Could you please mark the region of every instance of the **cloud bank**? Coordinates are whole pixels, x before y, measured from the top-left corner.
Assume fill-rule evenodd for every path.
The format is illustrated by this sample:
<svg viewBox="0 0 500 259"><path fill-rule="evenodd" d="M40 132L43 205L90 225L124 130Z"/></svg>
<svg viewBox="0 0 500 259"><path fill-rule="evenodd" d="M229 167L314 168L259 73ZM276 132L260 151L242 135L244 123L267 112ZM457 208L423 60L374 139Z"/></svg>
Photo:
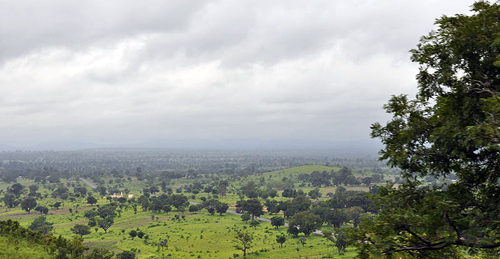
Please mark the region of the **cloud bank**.
<svg viewBox="0 0 500 259"><path fill-rule="evenodd" d="M51 141L81 141L99 143L131 143L159 139L290 139L337 141L369 139L369 124L378 121L383 122L388 119L381 107L391 95L403 93L414 95L416 87L415 76L419 67L409 62L409 50L417 44L419 37L433 29L434 20L444 14L467 13L473 1L398 1L394 0L318 1L82 1L4 1L0 13L0 143L22 145Z"/></svg>

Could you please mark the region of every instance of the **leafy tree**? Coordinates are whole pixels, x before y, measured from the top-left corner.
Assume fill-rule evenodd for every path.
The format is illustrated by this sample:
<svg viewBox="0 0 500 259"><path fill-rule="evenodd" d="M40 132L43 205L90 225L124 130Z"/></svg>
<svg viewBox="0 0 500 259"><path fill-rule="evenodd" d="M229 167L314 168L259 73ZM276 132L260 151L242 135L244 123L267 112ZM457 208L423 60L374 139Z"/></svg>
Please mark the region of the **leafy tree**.
<svg viewBox="0 0 500 259"><path fill-rule="evenodd" d="M23 185L19 183L15 183L7 189L7 192L10 193L14 194L17 198L18 197L24 192L24 187Z"/></svg>
<svg viewBox="0 0 500 259"><path fill-rule="evenodd" d="M300 239L299 237L299 241L303 247L304 245L305 247L306 242L307 244L307 239L305 237L301 237Z"/></svg>
<svg viewBox="0 0 500 259"><path fill-rule="evenodd" d="M98 186L96 189L96 190L101 196L105 196L107 194L107 190L105 186Z"/></svg>
<svg viewBox="0 0 500 259"><path fill-rule="evenodd" d="M329 176L327 172L320 173L319 171L313 171L309 176L309 180L313 186L320 187L323 185L330 185L330 183Z"/></svg>
<svg viewBox="0 0 500 259"><path fill-rule="evenodd" d="M49 210L46 206L42 206L41 205L37 206L34 210L40 212L40 214L44 214L47 215Z"/></svg>
<svg viewBox="0 0 500 259"><path fill-rule="evenodd" d="M341 226L342 224L348 222L349 220L348 216L343 210L337 209L330 209L325 216L326 216L325 221L327 222L336 228L342 227Z"/></svg>
<svg viewBox="0 0 500 259"><path fill-rule="evenodd" d="M417 78L419 91L415 99L409 99L406 95L393 96L383 108L394 117L384 126L377 123L372 126L372 136L380 138L385 146L381 153L381 159L387 160L390 166L401 168L404 183L396 188L391 185L379 188L374 200L381 214L361 223L355 235L361 254L391 254L398 253L398 257L438 258L460 256L466 248L475 253L485 253L500 246L500 221L498 221L500 197L500 57L500 37L499 4L480 1L472 4L472 13L468 15L443 16L435 22L439 28L421 39L416 49L412 50L412 61L421 64ZM418 179L425 176L439 177L454 177L455 181L443 186L422 186Z"/></svg>
<svg viewBox="0 0 500 259"><path fill-rule="evenodd" d="M164 240L160 240L159 245L162 249L162 250L164 249L168 249L168 239L162 239Z"/></svg>
<svg viewBox="0 0 500 259"><path fill-rule="evenodd" d="M319 188L315 188L315 189L309 191L308 194L312 199L316 199L321 197L322 195Z"/></svg>
<svg viewBox="0 0 500 259"><path fill-rule="evenodd" d="M269 199L265 201L265 205L269 214L275 213L279 213L280 209L279 204L279 202L275 200L269 200Z"/></svg>
<svg viewBox="0 0 500 259"><path fill-rule="evenodd" d="M88 196L87 199L87 203L90 203L88 204L93 205L97 203L97 199L92 196Z"/></svg>
<svg viewBox="0 0 500 259"><path fill-rule="evenodd" d="M288 230L287 231L287 232L296 237L297 237L300 232L300 231L297 226L289 226Z"/></svg>
<svg viewBox="0 0 500 259"><path fill-rule="evenodd" d="M141 195L138 200L138 202L141 206L143 210L143 211L147 211L150 205L150 201L148 197L145 195Z"/></svg>
<svg viewBox="0 0 500 259"><path fill-rule="evenodd" d="M242 221L245 221L246 222L251 219L251 216L250 215L246 210L241 216Z"/></svg>
<svg viewBox="0 0 500 259"><path fill-rule="evenodd" d="M62 203L60 202L55 202L54 204L50 205L52 207L58 209L62 206Z"/></svg>
<svg viewBox="0 0 500 259"><path fill-rule="evenodd" d="M247 184L241 187L241 192L246 196L249 198L257 198L259 194L257 185L253 181L249 181Z"/></svg>
<svg viewBox="0 0 500 259"><path fill-rule="evenodd" d="M218 213L222 216L223 213L226 213L229 208L229 205L226 203L218 202L215 207L215 208L217 212Z"/></svg>
<svg viewBox="0 0 500 259"><path fill-rule="evenodd" d="M311 205L311 200L307 198L304 196L297 196L291 201L287 204L287 208L284 212L285 217L289 218L296 214L296 213L309 210Z"/></svg>
<svg viewBox="0 0 500 259"><path fill-rule="evenodd" d="M373 177L365 177L363 178L362 178L361 182L367 186L370 186L371 183L374 182L374 181Z"/></svg>
<svg viewBox="0 0 500 259"><path fill-rule="evenodd" d="M309 236L310 234L321 226L322 221L320 217L308 211L304 211L298 213L293 216L291 221L289 223L289 229L297 228L300 232L305 234L305 236Z"/></svg>
<svg viewBox="0 0 500 259"><path fill-rule="evenodd" d="M67 199L69 197L68 190L69 192L68 188L64 187L59 187L53 192L52 193L52 197L56 198L58 197L62 199Z"/></svg>
<svg viewBox="0 0 500 259"><path fill-rule="evenodd" d="M162 208L163 212L165 212L167 215L172 209L171 205L164 205Z"/></svg>
<svg viewBox="0 0 500 259"><path fill-rule="evenodd" d="M296 190L292 189L284 189L282 193L282 197L295 197L297 194Z"/></svg>
<svg viewBox="0 0 500 259"><path fill-rule="evenodd" d="M188 210L189 212L193 212L193 213L198 211L200 210L200 206L196 205L197 204L193 204L189 206Z"/></svg>
<svg viewBox="0 0 500 259"><path fill-rule="evenodd" d="M87 225L77 224L70 230L75 234L80 235L81 239L82 238L84 234L85 235L91 234L90 226Z"/></svg>
<svg viewBox="0 0 500 259"><path fill-rule="evenodd" d="M36 208L37 204L36 200L32 197L26 197L21 203L21 208L29 213L32 209Z"/></svg>
<svg viewBox="0 0 500 259"><path fill-rule="evenodd" d="M276 242L279 243L281 248L283 247L283 245L286 241L286 236L283 234L279 235L277 235L276 238Z"/></svg>
<svg viewBox="0 0 500 259"><path fill-rule="evenodd" d="M95 248L84 258L89 259L110 259L114 258L114 253L111 251L107 250L103 248Z"/></svg>
<svg viewBox="0 0 500 259"><path fill-rule="evenodd" d="M87 189L87 188L82 186L80 187L76 187L74 188L74 192L79 194L79 195L83 197L84 196L86 195L88 190Z"/></svg>
<svg viewBox="0 0 500 259"><path fill-rule="evenodd" d="M161 212L161 211L165 205L166 201L164 201L158 197L151 197L150 200L149 209L158 213Z"/></svg>
<svg viewBox="0 0 500 259"><path fill-rule="evenodd" d="M179 210L181 207L185 207L189 205L188 197L184 196L186 195L178 194L174 194L170 196L170 201L171 205L175 207Z"/></svg>
<svg viewBox="0 0 500 259"><path fill-rule="evenodd" d="M100 219L97 220L97 222L100 228L102 228L107 234L107 230L114 224L114 218L112 216L108 216L108 217Z"/></svg>
<svg viewBox="0 0 500 259"><path fill-rule="evenodd" d="M87 224L91 227L93 227L97 226L97 219L95 218L90 218ZM96 232L98 231L98 228L95 228Z"/></svg>
<svg viewBox="0 0 500 259"><path fill-rule="evenodd" d="M214 199L209 199L211 200L207 200L202 203L202 206L207 209L208 212L212 215L216 214L215 213L215 209L216 205L219 201L218 201Z"/></svg>
<svg viewBox="0 0 500 259"><path fill-rule="evenodd" d="M256 228L256 227L260 225L260 221L256 220L252 220L250 223L250 226L254 228L255 230Z"/></svg>
<svg viewBox="0 0 500 259"><path fill-rule="evenodd" d="M38 191L39 187L38 185L31 185L28 187L30 191L28 192L32 193L36 193Z"/></svg>
<svg viewBox="0 0 500 259"><path fill-rule="evenodd" d="M337 249L339 254L339 255L343 255L346 251L347 249L348 243L346 235L346 230L344 229L338 229L334 235L332 232L326 231L323 232L323 236L333 243Z"/></svg>
<svg viewBox="0 0 500 259"><path fill-rule="evenodd" d="M142 239L145 235L146 234L142 231L138 231L137 234L138 237Z"/></svg>
<svg viewBox="0 0 500 259"><path fill-rule="evenodd" d="M131 235L132 241L137 235L137 231L135 230L131 230L129 233L130 237Z"/></svg>
<svg viewBox="0 0 500 259"><path fill-rule="evenodd" d="M252 199L250 199L243 202L242 207L243 210L248 212L251 216L253 221L254 219L254 218L262 215L263 213L263 207L259 200L256 198Z"/></svg>
<svg viewBox="0 0 500 259"><path fill-rule="evenodd" d="M116 257L118 259L135 259L136 257L135 253L131 251L124 251L122 252L117 254Z"/></svg>
<svg viewBox="0 0 500 259"><path fill-rule="evenodd" d="M361 216L364 211L361 207L357 206L354 207L351 207L343 209L343 211L347 217L347 219L353 220L352 221L353 225L356 229L361 219Z"/></svg>
<svg viewBox="0 0 500 259"><path fill-rule="evenodd" d="M254 238L253 234L247 231L239 229L235 229L236 234L235 237L237 244L235 245L235 249L242 250L244 254L243 256L246 257L247 253L247 250L251 248L252 246L253 238Z"/></svg>
<svg viewBox="0 0 500 259"><path fill-rule="evenodd" d="M84 212L84 216L89 219L97 217L99 215L97 211L98 210L92 209L91 210L87 210Z"/></svg>
<svg viewBox="0 0 500 259"><path fill-rule="evenodd" d="M3 200L5 204L8 208L12 208L18 205L19 203L19 201L17 200L15 195L11 193L6 193L3 198Z"/></svg>
<svg viewBox="0 0 500 259"><path fill-rule="evenodd" d="M107 204L98 208L97 210L97 214L102 218L113 217L113 219L116 215L116 211L117 205L112 203L111 204Z"/></svg>
<svg viewBox="0 0 500 259"><path fill-rule="evenodd" d="M284 225L285 223L285 221L283 217L277 216L275 216L271 218L271 225L275 227L276 227L277 230L279 227Z"/></svg>
<svg viewBox="0 0 500 259"><path fill-rule="evenodd" d="M53 228L53 223L47 222L45 216L40 216L33 221L28 228L35 231L40 231L45 234L48 234Z"/></svg>

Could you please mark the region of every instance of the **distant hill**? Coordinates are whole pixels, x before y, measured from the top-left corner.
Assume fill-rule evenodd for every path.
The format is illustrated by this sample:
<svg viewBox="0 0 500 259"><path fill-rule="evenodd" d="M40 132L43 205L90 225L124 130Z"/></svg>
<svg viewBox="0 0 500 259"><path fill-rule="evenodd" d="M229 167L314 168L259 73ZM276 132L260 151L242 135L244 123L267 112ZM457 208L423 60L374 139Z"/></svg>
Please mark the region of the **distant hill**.
<svg viewBox="0 0 500 259"><path fill-rule="evenodd" d="M116 143L102 144L86 142L72 141L46 142L29 146L16 146L0 144L0 151L14 151L18 150L25 151L39 151L50 150L54 151L77 150L107 148L134 148L157 149L206 149L229 150L308 150L312 152L311 155L327 155L333 157L375 157L382 146L378 141L368 140L344 141L301 140L274 140L252 139L214 139L210 140L196 139L172 139L168 140L154 140L137 143Z"/></svg>
<svg viewBox="0 0 500 259"><path fill-rule="evenodd" d="M18 150L18 148L8 145L0 144L0 151L15 151L17 148Z"/></svg>

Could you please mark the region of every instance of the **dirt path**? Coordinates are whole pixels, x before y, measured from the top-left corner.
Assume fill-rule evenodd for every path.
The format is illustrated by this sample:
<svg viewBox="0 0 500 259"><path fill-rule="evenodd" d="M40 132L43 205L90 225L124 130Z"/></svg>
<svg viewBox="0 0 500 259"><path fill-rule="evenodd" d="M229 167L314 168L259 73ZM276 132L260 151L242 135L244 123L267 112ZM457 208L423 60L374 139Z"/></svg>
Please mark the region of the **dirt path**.
<svg viewBox="0 0 500 259"><path fill-rule="evenodd" d="M92 188L95 189L97 186L93 183L86 179L82 178L79 179L84 182Z"/></svg>

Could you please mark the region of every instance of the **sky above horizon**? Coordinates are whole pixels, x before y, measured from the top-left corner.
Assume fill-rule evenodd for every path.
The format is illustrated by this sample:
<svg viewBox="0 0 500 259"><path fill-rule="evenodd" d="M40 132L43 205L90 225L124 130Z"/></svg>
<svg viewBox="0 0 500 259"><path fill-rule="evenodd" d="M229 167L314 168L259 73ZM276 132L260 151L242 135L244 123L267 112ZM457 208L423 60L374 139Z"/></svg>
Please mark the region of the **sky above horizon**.
<svg viewBox="0 0 500 259"><path fill-rule="evenodd" d="M249 1L222 0L218 1L77 1L71 0L21 1L0 0L0 143L12 145L33 145L45 142L70 141L123 144L163 139L197 139L206 140L255 139L332 141L369 140L370 124L389 120L381 106L394 94L416 94L415 76L419 66L410 62L409 50L416 46L420 37L434 29L434 20L440 16L468 13L473 1L412 0L408 1L387 0Z"/></svg>

